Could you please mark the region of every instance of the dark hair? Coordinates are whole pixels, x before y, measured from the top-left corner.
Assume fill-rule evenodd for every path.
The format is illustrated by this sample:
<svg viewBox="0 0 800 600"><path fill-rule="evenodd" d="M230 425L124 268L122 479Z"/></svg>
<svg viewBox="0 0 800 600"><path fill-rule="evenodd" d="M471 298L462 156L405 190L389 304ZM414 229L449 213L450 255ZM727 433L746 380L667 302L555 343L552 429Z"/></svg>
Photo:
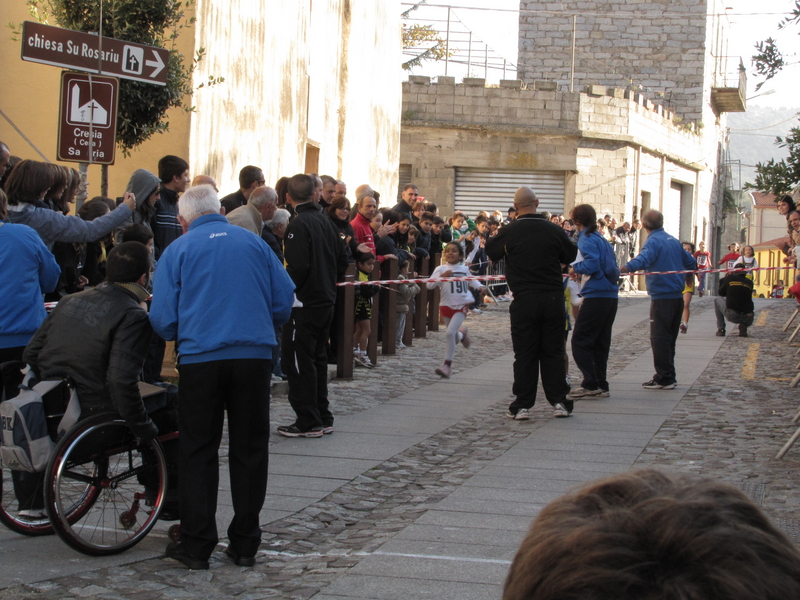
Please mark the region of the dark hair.
<svg viewBox="0 0 800 600"><path fill-rule="evenodd" d="M474 222L476 226L481 223L485 223L484 222L488 223L489 219L487 216L480 214L475 218Z"/></svg>
<svg viewBox="0 0 800 600"><path fill-rule="evenodd" d="M127 227L122 231L121 238L121 242L138 242L145 245L152 239L155 238L153 232L147 227L139 223L135 223Z"/></svg>
<svg viewBox="0 0 800 600"><path fill-rule="evenodd" d="M305 174L296 174L289 179L287 189L289 195L295 202L302 203L311 200L313 194L315 190L316 185L313 177Z"/></svg>
<svg viewBox="0 0 800 600"><path fill-rule="evenodd" d="M350 212L350 203L349 199L345 196L339 196L334 199L331 203L325 210L328 216L332 219L339 219L336 215L336 210L343 208L345 208Z"/></svg>
<svg viewBox="0 0 800 600"><path fill-rule="evenodd" d="M108 197L102 196L96 196L90 200L100 200L106 203L110 211L117 209L117 203L112 199Z"/></svg>
<svg viewBox="0 0 800 600"><path fill-rule="evenodd" d="M435 214L437 211L437 205L434 203L426 200L425 203L425 208L426 212L429 212Z"/></svg>
<svg viewBox="0 0 800 600"><path fill-rule="evenodd" d="M91 221L104 215L109 212L109 208L106 202L101 198L95 198L82 204L81 208L77 211L77 216L86 221Z"/></svg>
<svg viewBox="0 0 800 600"><path fill-rule="evenodd" d="M789 205L789 212L796 210L796 204L792 196L787 194L781 197L777 203L785 203Z"/></svg>
<svg viewBox="0 0 800 600"><path fill-rule="evenodd" d="M321 175L320 178L323 182L323 186L327 184L331 184L335 185L338 181L336 179L329 175Z"/></svg>
<svg viewBox="0 0 800 600"><path fill-rule="evenodd" d="M66 194L72 179L71 171L67 168L52 163L48 165L49 173L51 178L50 183L50 188L44 198L50 198L54 192L61 188L62 190L62 194L58 201L60 205Z"/></svg>
<svg viewBox="0 0 800 600"><path fill-rule="evenodd" d="M35 205L43 193L49 189L51 180L49 167L47 163L30 160L23 160L14 168L6 183L5 189L8 199L8 203L13 206L23 202Z"/></svg>
<svg viewBox="0 0 800 600"><path fill-rule="evenodd" d="M445 221L442 217L438 216L434 216L433 221L434 224L443 224L446 222Z"/></svg>
<svg viewBox="0 0 800 600"><path fill-rule="evenodd" d="M410 183L406 183L408 184L405 184L402 191L404 192L409 189L413 189L418 191L418 188L416 184Z"/></svg>
<svg viewBox="0 0 800 600"><path fill-rule="evenodd" d="M642 223L645 228L651 231L662 228L663 226L663 214L658 211L654 210L649 210L643 215L642 219Z"/></svg>
<svg viewBox="0 0 800 600"><path fill-rule="evenodd" d="M446 244L442 253L444 256L444 250L445 252L447 248L451 246L457 247L459 255L463 261L464 255L465 257L464 249L459 242L450 242Z"/></svg>
<svg viewBox="0 0 800 600"><path fill-rule="evenodd" d="M274 187L275 190L278 196L277 205L280 207L285 206L287 202L286 197L288 190L288 186L289 178L284 176L284 177L279 178Z"/></svg>
<svg viewBox="0 0 800 600"><path fill-rule="evenodd" d="M22 160L20 157L11 155L9 159L6 169L5 173L0 178L0 188L4 190L6 189L6 183L12 171Z"/></svg>
<svg viewBox="0 0 800 600"><path fill-rule="evenodd" d="M579 204L572 209L570 216L573 222L579 224L585 228L587 235L597 231L598 226L596 212L593 206L588 204Z"/></svg>
<svg viewBox="0 0 800 600"><path fill-rule="evenodd" d="M385 207L378 210L383 216L383 223L385 224L389 222L394 223L398 223L401 218L401 214L395 211L390 208Z"/></svg>
<svg viewBox="0 0 800 600"><path fill-rule="evenodd" d="M143 243L135 241L129 241L115 245L108 255L106 263L106 281L110 283L130 283L138 281L141 276L150 271L150 259L149 252Z"/></svg>
<svg viewBox="0 0 800 600"><path fill-rule="evenodd" d="M420 218L420 222L425 221L429 221L434 222L436 218L435 214L427 211L422 214Z"/></svg>
<svg viewBox="0 0 800 600"><path fill-rule="evenodd" d="M684 241L680 243L683 245L689 245L691 249L691 252L694 253L695 251L695 245L691 242L688 241Z"/></svg>
<svg viewBox="0 0 800 600"><path fill-rule="evenodd" d="M356 251L354 258L355 262L362 264L371 259L375 260L375 256L371 251L363 252Z"/></svg>
<svg viewBox="0 0 800 600"><path fill-rule="evenodd" d="M539 513L515 556L504 585L503 600L577 600L581 599L660 600L711 598L730 600L756 600L800 598L800 552L743 492L727 484L686 475L671 475L652 469L617 474L553 501Z"/></svg>
<svg viewBox="0 0 800 600"><path fill-rule="evenodd" d="M181 177L185 171L189 169L188 163L182 158L172 155L166 155L159 160L158 165L158 175L161 182L167 184L173 181L173 177Z"/></svg>
<svg viewBox="0 0 800 600"><path fill-rule="evenodd" d="M263 172L261 168L250 165L249 164L240 170L238 178L239 184L241 189L247 189L251 187L253 183L261 181L263 177Z"/></svg>

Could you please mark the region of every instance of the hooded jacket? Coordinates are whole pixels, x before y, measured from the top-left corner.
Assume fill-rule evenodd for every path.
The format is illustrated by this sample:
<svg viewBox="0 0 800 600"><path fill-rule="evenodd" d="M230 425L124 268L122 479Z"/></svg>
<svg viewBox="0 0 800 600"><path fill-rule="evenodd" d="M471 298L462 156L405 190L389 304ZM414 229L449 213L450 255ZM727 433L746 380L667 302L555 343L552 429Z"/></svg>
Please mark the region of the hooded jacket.
<svg viewBox="0 0 800 600"><path fill-rule="evenodd" d="M125 228L134 223L143 225L152 231L151 223L150 222L155 212L155 207L150 205L147 201L149 197L160 185L160 181L158 177L152 173L144 169L137 169L132 175L129 181L125 193L129 192L134 194L136 205L136 209L130 218L121 226L115 232L115 242L120 244L122 233Z"/></svg>

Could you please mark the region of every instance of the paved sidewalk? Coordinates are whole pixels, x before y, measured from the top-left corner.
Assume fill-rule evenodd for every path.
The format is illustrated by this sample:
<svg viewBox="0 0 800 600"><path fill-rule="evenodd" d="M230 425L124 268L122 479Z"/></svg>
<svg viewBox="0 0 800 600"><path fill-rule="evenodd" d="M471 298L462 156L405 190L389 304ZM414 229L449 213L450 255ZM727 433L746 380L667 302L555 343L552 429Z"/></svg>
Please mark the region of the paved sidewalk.
<svg viewBox="0 0 800 600"><path fill-rule="evenodd" d="M138 546L120 557L95 559L72 552L56 538L23 538L0 528L0 599L21 598L260 598L371 599L458 598L462 600L499 598L508 565L532 519L545 504L575 486L598 477L652 464L675 470L689 470L724 479L746 488L789 533L797 523L800 447L781 462L770 459L790 433L797 395L780 376L765 382L776 363L791 368L797 360L778 330L795 306L779 301L757 301L761 325L746 339L716 337L711 298L695 299L689 333L678 340L678 388L670 391L642 389L654 369L647 339L649 301L639 298L621 299L610 360L611 398L578 401L572 419L555 419L541 395L529 421L507 420L512 364L505 306L498 306L467 322L477 343L468 351L458 350L451 380L439 380L431 371L441 360L443 333L433 334L399 356L381 360L377 369L356 371L354 382L332 383L337 432L319 439L272 438L269 489L262 519L265 536L255 569L237 568L218 551L208 572L190 572L163 556L166 527L160 527ZM273 428L292 417L285 398L276 397L272 408ZM224 532L230 507L227 488L221 494L220 531ZM730 426L725 411L745 425L747 436ZM742 366L750 359L756 376L743 380ZM758 344L764 359L753 358L752 344Z"/></svg>

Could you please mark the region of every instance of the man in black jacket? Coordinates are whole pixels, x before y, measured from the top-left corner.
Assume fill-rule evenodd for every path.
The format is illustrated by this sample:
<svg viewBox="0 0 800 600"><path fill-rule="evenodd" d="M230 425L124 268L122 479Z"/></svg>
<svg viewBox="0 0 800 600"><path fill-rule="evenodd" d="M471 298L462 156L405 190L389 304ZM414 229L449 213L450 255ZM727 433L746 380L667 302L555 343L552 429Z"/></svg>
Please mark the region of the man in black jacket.
<svg viewBox="0 0 800 600"><path fill-rule="evenodd" d="M518 189L514 196L514 204L519 216L487 241L485 249L493 263L505 258L507 284L515 296L510 308L512 343L515 355L513 392L516 398L509 407L508 417L521 420L530 418L529 413L535 402L540 368L542 373L542 384L547 400L554 408L554 417L568 417L572 415L573 401L567 398L571 386L566 382L565 353L565 339L566 317L562 267L575 261L577 250L562 228L546 220L537 213L538 199L530 187L525 186Z"/></svg>
<svg viewBox="0 0 800 600"><path fill-rule="evenodd" d="M747 329L754 321L754 306L752 298L753 288L753 281L745 276L745 271L733 271L726 276L719 282L718 295L714 305L718 328L716 336L726 336L725 319L739 326L739 337L748 337ZM738 262L734 268L744 269L744 264Z"/></svg>
<svg viewBox="0 0 800 600"><path fill-rule="evenodd" d="M282 335L281 362L289 382L289 401L296 414L296 423L277 427L278 433L288 437L320 437L325 433L333 433L333 416L329 408L327 385L327 364L326 345L333 316L336 297L336 283L343 279L348 266L345 248L333 223L312 200L316 182L309 175L297 174L290 179L288 185L289 201L296 211L296 216L290 223L284 235L284 254L288 273L296 285L296 300L303 305L294 307L289 321L283 326Z"/></svg>
<svg viewBox="0 0 800 600"><path fill-rule="evenodd" d="M159 433L139 393L138 380L148 349L152 332L147 313L142 304L149 294L145 288L150 268L149 251L140 242L125 242L115 246L107 257L107 280L93 289L68 296L61 300L40 327L25 349L23 359L41 379L71 378L75 385L84 418L95 411L116 410L124 419L135 435L144 440L152 439Z"/></svg>

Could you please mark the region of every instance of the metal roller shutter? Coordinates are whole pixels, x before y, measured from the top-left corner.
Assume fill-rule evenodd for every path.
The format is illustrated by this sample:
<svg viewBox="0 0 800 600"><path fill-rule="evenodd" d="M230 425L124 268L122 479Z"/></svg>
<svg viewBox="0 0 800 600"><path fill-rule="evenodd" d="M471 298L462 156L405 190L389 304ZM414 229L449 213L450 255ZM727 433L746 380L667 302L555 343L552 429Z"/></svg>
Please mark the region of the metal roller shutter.
<svg viewBox="0 0 800 600"><path fill-rule="evenodd" d="M514 193L520 187L526 185L533 189L540 201L539 212L548 211L554 214L562 214L564 210L565 176L564 171L523 171L519 170L497 171L489 169L455 167L455 208L474 218L482 210L491 211L500 210L505 217L508 208L512 206Z"/></svg>

